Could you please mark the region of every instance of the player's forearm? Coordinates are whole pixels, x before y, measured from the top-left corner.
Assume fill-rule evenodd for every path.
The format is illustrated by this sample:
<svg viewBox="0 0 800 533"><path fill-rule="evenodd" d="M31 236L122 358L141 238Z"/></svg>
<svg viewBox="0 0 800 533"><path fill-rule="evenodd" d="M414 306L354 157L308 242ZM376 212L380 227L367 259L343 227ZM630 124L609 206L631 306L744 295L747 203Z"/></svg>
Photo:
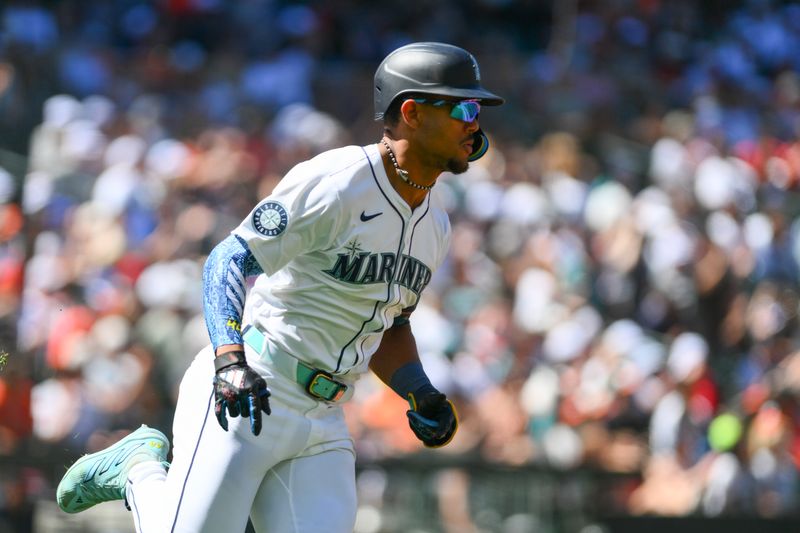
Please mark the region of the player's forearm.
<svg viewBox="0 0 800 533"><path fill-rule="evenodd" d="M392 375L400 368L407 364L420 362L415 341L409 325L395 326L385 331L380 346L371 359L369 367L385 384L390 384Z"/></svg>
<svg viewBox="0 0 800 533"><path fill-rule="evenodd" d="M410 325L406 324L394 326L385 332L380 346L370 361L370 368L382 381L388 385L402 398L407 399L409 393L418 393L422 391L435 391L423 368L419 358L415 340L411 331Z"/></svg>
<svg viewBox="0 0 800 533"><path fill-rule="evenodd" d="M241 325L246 293L245 279L249 276L261 273L261 269L244 241L231 235L214 248L205 263L203 279L204 303L204 314L209 336L216 353L219 354L242 349Z"/></svg>

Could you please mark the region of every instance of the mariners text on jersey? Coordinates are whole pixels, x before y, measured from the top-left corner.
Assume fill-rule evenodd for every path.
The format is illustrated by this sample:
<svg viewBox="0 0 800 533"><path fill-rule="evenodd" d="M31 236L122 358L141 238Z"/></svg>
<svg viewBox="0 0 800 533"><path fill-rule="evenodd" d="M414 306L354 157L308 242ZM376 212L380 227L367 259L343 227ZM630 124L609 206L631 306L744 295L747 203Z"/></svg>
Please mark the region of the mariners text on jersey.
<svg viewBox="0 0 800 533"><path fill-rule="evenodd" d="M356 254L348 253L340 253L336 262L332 268L322 271L335 279L349 283L361 284L378 283L387 283L394 279L395 269L397 262L396 253L377 253L361 252ZM432 275L432 270L416 258L402 254L396 282L419 295L429 282Z"/></svg>

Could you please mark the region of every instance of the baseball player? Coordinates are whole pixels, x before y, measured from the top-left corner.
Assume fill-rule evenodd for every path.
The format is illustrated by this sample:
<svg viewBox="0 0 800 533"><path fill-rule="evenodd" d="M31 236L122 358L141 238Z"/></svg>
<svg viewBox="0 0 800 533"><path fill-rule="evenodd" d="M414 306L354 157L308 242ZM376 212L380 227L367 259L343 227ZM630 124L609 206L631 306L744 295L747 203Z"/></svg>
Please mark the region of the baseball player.
<svg viewBox="0 0 800 533"><path fill-rule="evenodd" d="M224 241L215 246L204 267L204 312L212 345L199 352L182 380L173 425L173 461L167 466L169 440L160 432L145 425L105 450L83 457L71 466L58 486L57 499L62 510L73 514L103 501L126 499L138 532L242 532L249 516L257 532L295 533L352 532L356 518L355 452L340 405L352 396L355 380L369 368L409 403L408 420L411 430L427 447L445 446L454 436L458 424L455 406L430 384L419 358L408 320L434 271L444 260L451 235L447 213L428 194L442 171L461 173L489 147L478 121L481 106L500 105L504 100L482 87L478 64L470 52L444 43L414 43L395 50L379 65L374 78L375 118L384 122L384 136L377 144L336 148L297 165ZM258 275L253 288L246 295L245 278Z"/></svg>

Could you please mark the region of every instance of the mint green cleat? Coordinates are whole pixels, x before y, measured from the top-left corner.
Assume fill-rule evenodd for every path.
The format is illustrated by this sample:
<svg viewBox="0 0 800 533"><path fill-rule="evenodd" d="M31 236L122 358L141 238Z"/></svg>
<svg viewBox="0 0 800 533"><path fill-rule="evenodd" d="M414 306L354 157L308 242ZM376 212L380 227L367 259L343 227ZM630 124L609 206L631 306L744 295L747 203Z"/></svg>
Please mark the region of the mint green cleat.
<svg viewBox="0 0 800 533"><path fill-rule="evenodd" d="M169 442L165 435L157 430L142 424L141 427L111 446L101 451L83 456L68 469L57 489L57 501L60 508L67 513L79 513L101 502L124 499L128 473L133 466L144 461L152 461L165 462L169 449Z"/></svg>

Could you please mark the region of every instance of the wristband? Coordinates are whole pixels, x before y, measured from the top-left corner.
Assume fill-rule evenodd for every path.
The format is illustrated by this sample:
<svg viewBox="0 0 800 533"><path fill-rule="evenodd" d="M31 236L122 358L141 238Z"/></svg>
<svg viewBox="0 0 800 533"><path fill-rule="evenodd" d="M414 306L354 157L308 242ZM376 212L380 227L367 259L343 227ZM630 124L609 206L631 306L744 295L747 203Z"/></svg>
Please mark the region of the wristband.
<svg viewBox="0 0 800 533"><path fill-rule="evenodd" d="M237 350L228 352L215 356L214 364L216 372L235 365L242 366L246 365L246 360L244 351Z"/></svg>
<svg viewBox="0 0 800 533"><path fill-rule="evenodd" d="M425 392L437 392L431 383L425 372L421 363L417 362L413 362L405 365L395 371L390 380L389 386L401 397L407 401L410 393L419 396Z"/></svg>

